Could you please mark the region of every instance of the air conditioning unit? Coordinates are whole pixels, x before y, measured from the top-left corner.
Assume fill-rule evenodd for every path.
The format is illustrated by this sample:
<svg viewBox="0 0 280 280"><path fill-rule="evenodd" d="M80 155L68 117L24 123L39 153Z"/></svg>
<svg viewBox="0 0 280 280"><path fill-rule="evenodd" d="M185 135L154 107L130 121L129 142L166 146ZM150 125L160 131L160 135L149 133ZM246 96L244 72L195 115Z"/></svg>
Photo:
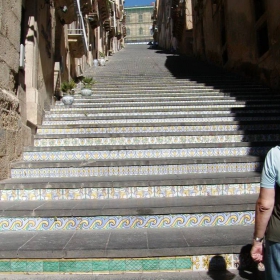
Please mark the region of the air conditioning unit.
<svg viewBox="0 0 280 280"><path fill-rule="evenodd" d="M22 43L20 46L20 52L19 63L19 67L20 69L24 69L25 65L25 47Z"/></svg>

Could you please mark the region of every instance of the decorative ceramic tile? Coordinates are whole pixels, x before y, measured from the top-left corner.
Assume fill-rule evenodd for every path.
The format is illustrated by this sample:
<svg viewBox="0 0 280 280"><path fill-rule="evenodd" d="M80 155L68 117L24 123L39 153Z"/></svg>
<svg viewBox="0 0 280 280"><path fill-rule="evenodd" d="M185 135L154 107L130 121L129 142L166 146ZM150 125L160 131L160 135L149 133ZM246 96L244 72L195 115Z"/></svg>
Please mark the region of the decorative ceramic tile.
<svg viewBox="0 0 280 280"><path fill-rule="evenodd" d="M53 178L58 177L62 178L67 177L84 177L111 176L115 175L120 176L153 175L157 174L161 175L174 174L188 174L201 173L224 172L257 172L261 170L262 164L261 162L237 163L200 164L178 165L145 166L130 166L108 167L89 167L55 168L45 168L37 169L33 168L27 169L11 169L11 178Z"/></svg>
<svg viewBox="0 0 280 280"><path fill-rule="evenodd" d="M48 121L44 120L42 125L60 125L58 126L64 125L87 124L98 124L131 123L157 123L172 122L176 123L183 122L187 123L192 122L215 122L246 121L251 121L272 120L270 121L280 120L280 116L260 117L253 116L251 117L222 117L194 118L188 117L190 118L163 118L165 119L159 118L160 119L152 118L153 119L148 118L144 118L138 119L140 118L132 119L134 118L116 119L108 119L110 120L103 119L97 120L99 119L83 120L63 120L65 121L60 120L54 121L56 120ZM207 113L210 114L212 113Z"/></svg>
<svg viewBox="0 0 280 280"><path fill-rule="evenodd" d="M228 147L226 148L201 148L179 149L156 149L134 150L125 150L103 151L68 151L46 152L24 152L23 159L27 161L56 161L79 160L124 159L147 158L175 158L198 157L205 157L228 156L240 156L253 155L257 156L264 155L268 152L271 147L257 147L253 148L247 147L238 147L232 148Z"/></svg>
<svg viewBox="0 0 280 280"><path fill-rule="evenodd" d="M103 138L99 137L95 138L60 138L52 139L48 138L44 139L35 139L34 146L39 147L43 147L74 146L84 146L107 145L137 145L160 144L177 144L200 143L221 143L244 142L273 141L280 141L280 135L276 134L261 134L239 135L232 135L228 134L226 135L195 135L167 136L149 136L143 137L139 136L129 137L117 137ZM238 151L237 149L231 151Z"/></svg>
<svg viewBox="0 0 280 280"><path fill-rule="evenodd" d="M9 201L18 200L18 190L0 190L0 200L3 201Z"/></svg>
<svg viewBox="0 0 280 280"><path fill-rule="evenodd" d="M65 199L64 193L64 189L42 189L41 188L40 193L41 200L58 200Z"/></svg>
<svg viewBox="0 0 280 280"><path fill-rule="evenodd" d="M102 188L54 189L45 189L17 190L2 190L0 198L1 201L23 200L42 200L85 199L113 199L148 198L171 197L205 196L214 195L237 195L259 193L259 183L254 184L250 183L248 184L236 184L214 185L201 185L179 186L161 186L139 187Z"/></svg>
<svg viewBox="0 0 280 280"><path fill-rule="evenodd" d="M0 218L0 231L17 231L21 230L28 231L73 230L124 229L157 228L176 228L187 227L212 226L250 225L254 223L254 211L248 211L246 212L216 213L196 214L161 215L151 216L112 216L90 217L78 217L56 218Z"/></svg>

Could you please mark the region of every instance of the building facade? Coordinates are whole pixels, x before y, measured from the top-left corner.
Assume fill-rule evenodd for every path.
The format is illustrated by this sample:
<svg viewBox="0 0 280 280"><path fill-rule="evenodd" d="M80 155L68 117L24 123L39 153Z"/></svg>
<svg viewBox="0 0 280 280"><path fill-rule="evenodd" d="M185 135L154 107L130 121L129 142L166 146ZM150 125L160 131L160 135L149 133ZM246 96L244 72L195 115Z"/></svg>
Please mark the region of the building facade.
<svg viewBox="0 0 280 280"><path fill-rule="evenodd" d="M183 54L192 54L193 28L192 9L192 5L191 0L167 0L165 1L157 0L155 4L155 9L153 17L153 24L156 36L155 35L155 39L158 43L161 48L174 51L179 52Z"/></svg>
<svg viewBox="0 0 280 280"><path fill-rule="evenodd" d="M126 40L124 40L128 43L134 43L149 42L153 40L153 23L152 18L154 7L153 5L149 6L143 6L129 7L125 8L126 18Z"/></svg>
<svg viewBox="0 0 280 280"><path fill-rule="evenodd" d="M0 46L2 50L1 54L0 87L0 179L9 178L10 163L21 158L23 147L32 145L32 139L38 125L42 123L44 114L60 95L60 86L61 82L82 76L88 68L93 65L93 59L99 58L101 53L108 57L123 47L125 32L125 18L123 4L124 0L38 0L34 1L30 0L10 1L0 0Z"/></svg>
<svg viewBox="0 0 280 280"><path fill-rule="evenodd" d="M280 10L279 1L275 0L249 0L239 1L237 5L235 0L192 0L193 4L194 26L194 52L197 56L237 72L257 79L276 89L280 89L280 21L279 14Z"/></svg>

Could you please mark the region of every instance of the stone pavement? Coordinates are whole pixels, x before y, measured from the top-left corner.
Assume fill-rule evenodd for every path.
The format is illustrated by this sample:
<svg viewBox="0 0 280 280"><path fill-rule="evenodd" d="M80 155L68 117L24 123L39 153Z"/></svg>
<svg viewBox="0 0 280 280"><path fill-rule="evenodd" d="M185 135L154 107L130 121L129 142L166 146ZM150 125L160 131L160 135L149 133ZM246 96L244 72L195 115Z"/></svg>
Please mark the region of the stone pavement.
<svg viewBox="0 0 280 280"><path fill-rule="evenodd" d="M142 273L126 274L104 275L54 275L56 274L48 275L0 275L0 280L246 280L264 280L263 272L257 272L245 271L232 270L224 272L186 272L178 273L180 272L166 273Z"/></svg>

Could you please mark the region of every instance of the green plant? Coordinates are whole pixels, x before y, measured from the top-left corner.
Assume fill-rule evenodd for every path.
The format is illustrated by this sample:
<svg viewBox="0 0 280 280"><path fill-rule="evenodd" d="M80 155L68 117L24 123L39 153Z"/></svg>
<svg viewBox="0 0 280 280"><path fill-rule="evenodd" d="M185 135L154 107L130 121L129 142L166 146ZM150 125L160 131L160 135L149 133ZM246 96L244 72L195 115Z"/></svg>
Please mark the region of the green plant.
<svg viewBox="0 0 280 280"><path fill-rule="evenodd" d="M84 77L82 81L82 84L83 82L85 88L91 88L94 83L95 85L95 80L94 82L93 78L89 77Z"/></svg>
<svg viewBox="0 0 280 280"><path fill-rule="evenodd" d="M105 54L103 52L99 51L99 55L101 58L105 58Z"/></svg>
<svg viewBox="0 0 280 280"><path fill-rule="evenodd" d="M74 95L72 94L74 94L73 90L76 85L74 81L74 80L71 79L70 81L66 81L61 84L61 91L65 93L66 94Z"/></svg>

